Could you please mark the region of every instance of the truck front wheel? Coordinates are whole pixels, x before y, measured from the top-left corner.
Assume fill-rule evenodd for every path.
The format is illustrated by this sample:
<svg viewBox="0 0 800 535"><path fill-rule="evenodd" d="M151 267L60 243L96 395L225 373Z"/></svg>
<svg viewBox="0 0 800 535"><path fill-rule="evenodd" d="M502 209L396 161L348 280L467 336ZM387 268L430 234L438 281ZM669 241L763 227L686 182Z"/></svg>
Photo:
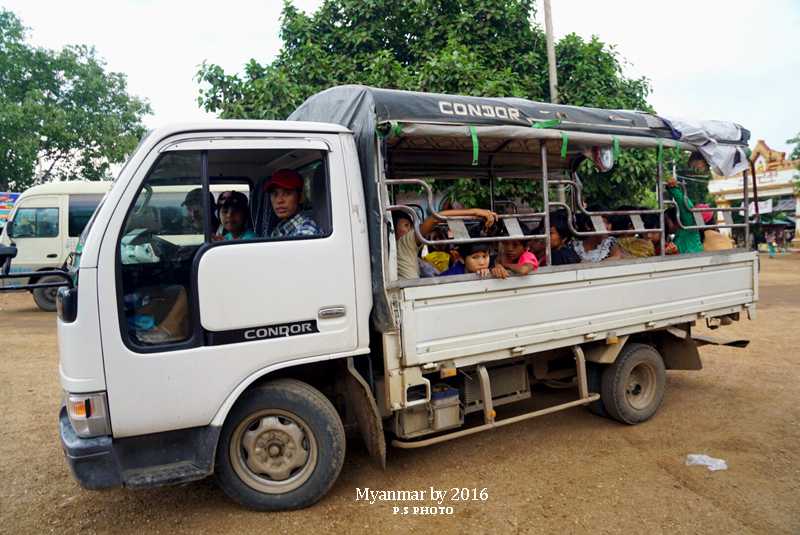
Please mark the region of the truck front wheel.
<svg viewBox="0 0 800 535"><path fill-rule="evenodd" d="M233 407L223 427L217 451L215 472L220 486L231 498L248 508L259 511L277 511L299 509L311 505L323 496L336 480L342 467L345 451L345 438L342 423L332 404L320 392L303 382L290 379L279 379L245 392Z"/></svg>
<svg viewBox="0 0 800 535"><path fill-rule="evenodd" d="M613 364L607 366L603 373L601 381L601 398L603 406L611 417L621 422L632 425L640 424L650 419L657 411L663 399L666 380L665 366L662 357L654 348L644 344L631 344L623 349Z"/></svg>

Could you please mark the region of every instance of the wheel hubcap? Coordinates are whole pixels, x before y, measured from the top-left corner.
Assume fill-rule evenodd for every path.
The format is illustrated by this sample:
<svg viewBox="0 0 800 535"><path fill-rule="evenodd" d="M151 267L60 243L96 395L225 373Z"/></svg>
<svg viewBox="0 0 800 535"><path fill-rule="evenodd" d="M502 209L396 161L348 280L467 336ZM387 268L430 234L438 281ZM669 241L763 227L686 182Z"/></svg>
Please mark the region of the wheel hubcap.
<svg viewBox="0 0 800 535"><path fill-rule="evenodd" d="M296 416L282 411L271 410L258 412L243 420L234 432L231 442L231 458L234 469L244 482L259 491L270 493L283 493L298 487L309 478L315 466L317 455L315 437L306 424Z"/></svg>
<svg viewBox="0 0 800 535"><path fill-rule="evenodd" d="M656 385L657 381L655 369L648 362L640 362L631 371L629 375L626 387L626 397L628 402L634 409L641 410L647 408L652 402L656 393Z"/></svg>

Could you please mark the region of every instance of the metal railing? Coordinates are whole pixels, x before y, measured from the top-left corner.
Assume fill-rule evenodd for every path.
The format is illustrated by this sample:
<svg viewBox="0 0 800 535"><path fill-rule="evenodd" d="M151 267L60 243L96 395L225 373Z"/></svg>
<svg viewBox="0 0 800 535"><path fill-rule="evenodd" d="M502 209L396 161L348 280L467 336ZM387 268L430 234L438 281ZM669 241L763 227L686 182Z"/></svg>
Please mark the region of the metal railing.
<svg viewBox="0 0 800 535"><path fill-rule="evenodd" d="M660 256L665 255L665 250L667 231L665 219L665 212L669 206L674 206L678 214L676 221L678 228L686 230L745 229L745 247L749 249L749 226L757 221L746 217L744 223L733 223L732 212L741 209L733 207L713 207L698 209L689 206L686 186L679 182L678 186L684 191L683 202L686 209L693 214L697 225L687 226L680 221L678 203L673 200L665 200L665 183L663 179L663 163L659 158L657 170L657 207L652 209L588 211L584 208L583 187L576 172L569 178L550 180L548 176L547 151L546 142L540 142L542 197L543 212L518 213L513 202L494 199L494 183L495 169L489 164L490 195L490 208L493 212L496 205L510 203L515 209L513 214L498 214L498 219L503 221L508 231L509 236L490 236L470 237L464 222L476 219L471 216L443 216L434 208L433 193L429 184L418 178L380 178L384 186L407 185L422 186L428 201L428 213L437 219L445 222L453 235L453 239L441 240L430 240L421 235L419 228L421 222L413 209L401 204L387 206L387 211L402 211L411 215L417 240L423 245L454 245L472 242L498 242L516 240L545 240L547 265L551 263L550 224L550 213L553 208L563 209L567 216L567 224L574 237L581 238L593 236L618 236L657 231L660 235ZM545 234L524 235L519 225L521 218L540 218L544 224ZM607 230L602 218L628 216L634 229ZM549 201L549 186L569 186L571 202ZM725 222L705 226L701 213L709 211L715 214L722 213ZM579 214L588 218L595 231L578 230L572 218ZM642 217L648 215L658 215L658 225L647 228ZM744 207L749 204L748 173L744 171Z"/></svg>

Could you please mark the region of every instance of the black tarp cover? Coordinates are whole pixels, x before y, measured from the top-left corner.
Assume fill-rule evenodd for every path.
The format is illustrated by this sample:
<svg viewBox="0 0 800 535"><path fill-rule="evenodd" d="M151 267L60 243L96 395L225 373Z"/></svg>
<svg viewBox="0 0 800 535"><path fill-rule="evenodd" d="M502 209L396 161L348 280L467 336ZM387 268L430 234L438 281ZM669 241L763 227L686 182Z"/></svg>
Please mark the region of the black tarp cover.
<svg viewBox="0 0 800 535"><path fill-rule="evenodd" d="M382 230L388 230L388 222L384 220L380 204L379 177L375 176L376 127L388 122L404 124L414 123L530 127L535 124L556 121L551 127L559 130L672 139L676 137L668 126L656 115L634 111L595 109L536 102L515 98L487 98L379 89L356 85L346 85L331 88L312 96L290 115L289 120L323 122L339 124L353 131L358 152L368 216L368 226L372 275L373 302L372 321L375 328L384 333L391 332L395 329L384 285Z"/></svg>

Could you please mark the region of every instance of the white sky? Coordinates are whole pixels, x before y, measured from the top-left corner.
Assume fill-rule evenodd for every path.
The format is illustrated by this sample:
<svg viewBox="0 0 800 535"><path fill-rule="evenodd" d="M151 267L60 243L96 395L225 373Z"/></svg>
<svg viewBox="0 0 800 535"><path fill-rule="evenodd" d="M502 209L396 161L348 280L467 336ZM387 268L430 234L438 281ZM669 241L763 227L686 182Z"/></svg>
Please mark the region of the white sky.
<svg viewBox="0 0 800 535"><path fill-rule="evenodd" d="M736 0L673 0L661 3L639 0L551 0L556 38L574 32L586 39L596 33L604 43L615 44L620 55L628 61L627 76L648 76L654 89L648 100L663 115L725 120L739 123L752 131L751 146L760 138L777 151L792 150L784 141L800 133L800 2L796 0L763 0L759 2ZM282 1L142 0L2 0L2 6L17 13L31 30L29 43L55 49L68 44L92 44L106 61L108 70L126 73L131 93L148 98L156 114L144 120L149 127L169 122L209 118L196 104L200 86L192 79L203 59L222 66L228 74L240 72L251 57L262 63L272 61L282 45L278 35ZM306 12L316 10L322 0L294 0L294 5ZM544 27L543 4L536 20Z"/></svg>

